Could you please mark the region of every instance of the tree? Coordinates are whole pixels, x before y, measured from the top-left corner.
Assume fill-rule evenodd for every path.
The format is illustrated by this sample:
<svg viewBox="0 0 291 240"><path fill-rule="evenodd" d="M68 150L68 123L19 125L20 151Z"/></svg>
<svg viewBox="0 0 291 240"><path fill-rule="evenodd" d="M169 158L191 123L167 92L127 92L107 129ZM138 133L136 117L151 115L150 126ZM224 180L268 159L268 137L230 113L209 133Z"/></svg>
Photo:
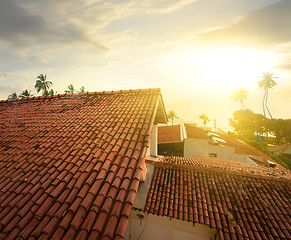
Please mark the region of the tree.
<svg viewBox="0 0 291 240"><path fill-rule="evenodd" d="M274 79L279 78L272 75L275 73L265 72L263 73L262 73L260 77L261 79L258 83L258 88L264 90L263 103L263 113L266 118L266 111L264 110L267 110L272 120L272 116L269 110L267 105L268 97L268 92L270 88L271 90L274 86L278 85L277 84Z"/></svg>
<svg viewBox="0 0 291 240"><path fill-rule="evenodd" d="M233 114L233 119L229 119L230 126L234 128L235 132L241 135L248 136L252 136L256 133L257 134L261 134L267 131L268 125L267 118L260 114L257 114L250 110L251 109L245 109L247 110L243 110L235 111Z"/></svg>
<svg viewBox="0 0 291 240"><path fill-rule="evenodd" d="M13 93L8 96L8 99L17 99L18 97L16 92Z"/></svg>
<svg viewBox="0 0 291 240"><path fill-rule="evenodd" d="M85 92L85 88L86 87L82 86L79 91L80 93L84 93Z"/></svg>
<svg viewBox="0 0 291 240"><path fill-rule="evenodd" d="M52 96L53 95L57 93L56 91L55 93L53 89L51 89L48 91L48 95Z"/></svg>
<svg viewBox="0 0 291 240"><path fill-rule="evenodd" d="M203 123L206 128L207 123L211 120L208 118L209 117L204 114L200 115L199 118L203 120Z"/></svg>
<svg viewBox="0 0 291 240"><path fill-rule="evenodd" d="M173 126L173 122L175 118L179 118L178 117L174 111L172 110L170 110L167 115L167 116L171 121Z"/></svg>
<svg viewBox="0 0 291 240"><path fill-rule="evenodd" d="M284 137L286 141L291 142L291 119L269 119L269 130L272 135L276 136L276 140L279 144Z"/></svg>
<svg viewBox="0 0 291 240"><path fill-rule="evenodd" d="M34 96L31 94L31 91L29 91L26 89L27 90L23 90L19 96L21 98L25 98Z"/></svg>
<svg viewBox="0 0 291 240"><path fill-rule="evenodd" d="M43 96L45 96L49 95L49 92L48 91L52 84L52 82L46 80L46 75L40 74L37 78L35 86L35 88L37 91L38 92L42 91L43 92Z"/></svg>
<svg viewBox="0 0 291 240"><path fill-rule="evenodd" d="M235 102L240 102L243 108L244 109L245 109L244 102L243 104L244 99L247 99L248 95L247 91L244 89L240 89L242 88L238 89L237 89L232 96L232 98L233 98Z"/></svg>
<svg viewBox="0 0 291 240"><path fill-rule="evenodd" d="M69 86L68 84L68 90L65 90L65 93L72 93L72 95L75 91L75 89L73 85L74 84L70 84Z"/></svg>

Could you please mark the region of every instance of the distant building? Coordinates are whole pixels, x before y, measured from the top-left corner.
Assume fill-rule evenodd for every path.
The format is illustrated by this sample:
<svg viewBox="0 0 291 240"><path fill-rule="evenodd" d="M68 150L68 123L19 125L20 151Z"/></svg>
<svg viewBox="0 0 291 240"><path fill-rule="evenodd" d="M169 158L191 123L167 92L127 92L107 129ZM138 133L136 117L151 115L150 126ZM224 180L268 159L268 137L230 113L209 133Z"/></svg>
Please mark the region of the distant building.
<svg viewBox="0 0 291 240"><path fill-rule="evenodd" d="M239 140L229 136L222 131L208 131L193 124L178 124L180 125L166 126L160 126L158 133L158 151L159 155L174 156L192 157L197 155L201 156L205 156L225 158L234 159L241 162L256 165L266 165L267 162L272 162L273 160L253 147Z"/></svg>

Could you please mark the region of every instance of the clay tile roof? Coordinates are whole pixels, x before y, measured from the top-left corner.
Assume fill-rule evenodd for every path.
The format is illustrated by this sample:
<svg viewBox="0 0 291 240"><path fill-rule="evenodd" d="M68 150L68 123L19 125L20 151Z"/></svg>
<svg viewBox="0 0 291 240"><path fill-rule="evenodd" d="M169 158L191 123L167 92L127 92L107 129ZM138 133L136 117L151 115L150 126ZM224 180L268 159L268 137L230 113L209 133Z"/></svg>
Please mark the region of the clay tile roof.
<svg viewBox="0 0 291 240"><path fill-rule="evenodd" d="M248 144L242 141L221 133L215 132L216 135L221 139L225 141L224 145L232 147L234 147L235 151L236 154L249 155L254 156L258 156L262 157L266 160L273 161L272 159L264 154L260 151Z"/></svg>
<svg viewBox="0 0 291 240"><path fill-rule="evenodd" d="M182 141L180 125L172 125L168 126L160 126L158 129L158 143L163 143L178 142Z"/></svg>
<svg viewBox="0 0 291 240"><path fill-rule="evenodd" d="M123 238L139 182L140 174L140 169L143 164L150 131L155 118L158 102L161 98L160 89L147 89L125 91L59 95L46 97L37 97L14 101L0 101L0 239L26 239L30 237L34 239L50 238L55 239L103 239Z"/></svg>
<svg viewBox="0 0 291 240"><path fill-rule="evenodd" d="M190 222L204 224L216 230L223 235L224 239L291 239L291 183L290 178L280 178L261 176L258 171L255 175L249 171L241 172L227 169L227 164L231 165L235 163L231 161L220 164L224 159L218 159L218 164L214 162L216 158L209 157L188 159L177 157L167 157L161 162L155 163L154 174L148 194L144 209L145 212L179 219Z"/></svg>
<svg viewBox="0 0 291 240"><path fill-rule="evenodd" d="M207 132L205 132L203 128L195 126L196 125L190 124L186 124L185 122L185 128L187 135L188 138L203 139L207 139L208 141L208 137Z"/></svg>

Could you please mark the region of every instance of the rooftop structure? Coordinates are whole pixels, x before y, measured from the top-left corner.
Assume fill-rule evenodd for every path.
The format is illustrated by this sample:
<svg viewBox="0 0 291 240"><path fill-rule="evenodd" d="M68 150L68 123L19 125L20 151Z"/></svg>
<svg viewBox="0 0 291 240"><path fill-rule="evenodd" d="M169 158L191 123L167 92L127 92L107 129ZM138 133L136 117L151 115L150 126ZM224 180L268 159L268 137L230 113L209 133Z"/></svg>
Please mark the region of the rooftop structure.
<svg viewBox="0 0 291 240"><path fill-rule="evenodd" d="M159 89L136 90L62 95L3 101L0 102L0 239L101 239L123 239L140 180L145 170L145 158L150 139L151 130L154 124L167 122L165 111Z"/></svg>

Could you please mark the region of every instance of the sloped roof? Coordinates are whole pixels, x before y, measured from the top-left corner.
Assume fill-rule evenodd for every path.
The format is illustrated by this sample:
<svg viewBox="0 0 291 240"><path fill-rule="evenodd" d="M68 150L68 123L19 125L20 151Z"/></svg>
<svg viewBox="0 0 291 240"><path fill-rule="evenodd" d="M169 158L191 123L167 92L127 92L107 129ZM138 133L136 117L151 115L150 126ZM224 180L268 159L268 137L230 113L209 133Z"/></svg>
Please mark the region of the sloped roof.
<svg viewBox="0 0 291 240"><path fill-rule="evenodd" d="M178 125L160 126L159 125L158 132L158 143L166 143L175 142L179 142L183 141L181 134L181 128L180 124Z"/></svg>
<svg viewBox="0 0 291 240"><path fill-rule="evenodd" d="M0 102L0 239L14 239L18 237L25 240L29 237L36 239L93 239L123 239L129 216L136 194L143 165L151 127L154 121L161 96L159 89L138 90L62 95L47 97L37 97L21 100Z"/></svg>
<svg viewBox="0 0 291 240"><path fill-rule="evenodd" d="M216 228L223 239L291 239L291 195L291 183L290 178L278 178L261 176L259 172L252 173L225 170L225 164L220 167L214 164L209 156L202 159L209 162L204 164L198 159L186 159L178 157L167 157L161 162L155 163L155 168L153 177L144 210L145 212L196 223L205 224L212 228ZM238 164L234 163L228 162L228 164Z"/></svg>
<svg viewBox="0 0 291 240"><path fill-rule="evenodd" d="M188 138L203 139L207 139L208 141L208 137L207 132L206 132L200 127L195 126L192 124L186 124L185 122L185 128L187 135Z"/></svg>
<svg viewBox="0 0 291 240"><path fill-rule="evenodd" d="M258 156L262 157L266 160L274 161L272 159L260 151L248 144L242 141L229 136L225 134L214 132L215 134L219 136L219 138L225 141L225 143L224 145L232 147L234 147L235 151L236 154L249 155L254 156Z"/></svg>
<svg viewBox="0 0 291 240"><path fill-rule="evenodd" d="M273 161L272 159L260 151L246 143L222 133L218 132L211 131L207 133L202 129L204 128L197 127L190 124L185 124L184 123L188 139L189 138L200 139L208 139L208 134L214 134L213 138L217 140L218 140L219 144L221 144L225 146L234 147L235 151L236 154L249 155L254 156L258 156L262 157L266 160Z"/></svg>

